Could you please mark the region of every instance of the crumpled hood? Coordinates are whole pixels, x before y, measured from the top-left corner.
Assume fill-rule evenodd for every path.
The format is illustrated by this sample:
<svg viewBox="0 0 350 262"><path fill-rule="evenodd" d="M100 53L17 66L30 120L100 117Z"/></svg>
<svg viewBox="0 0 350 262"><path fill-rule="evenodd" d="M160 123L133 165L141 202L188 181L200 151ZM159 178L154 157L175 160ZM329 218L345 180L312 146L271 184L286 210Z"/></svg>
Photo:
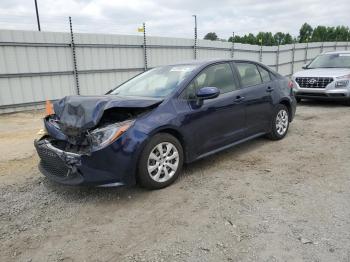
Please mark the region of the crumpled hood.
<svg viewBox="0 0 350 262"><path fill-rule="evenodd" d="M59 119L59 126L64 133L70 133L75 130L80 132L85 131L97 125L103 116L105 110L113 108L146 108L154 106L161 103L162 99L142 98L137 97L133 98L128 97L128 98L111 95L105 95L101 96L67 96L60 100L54 103L54 111Z"/></svg>

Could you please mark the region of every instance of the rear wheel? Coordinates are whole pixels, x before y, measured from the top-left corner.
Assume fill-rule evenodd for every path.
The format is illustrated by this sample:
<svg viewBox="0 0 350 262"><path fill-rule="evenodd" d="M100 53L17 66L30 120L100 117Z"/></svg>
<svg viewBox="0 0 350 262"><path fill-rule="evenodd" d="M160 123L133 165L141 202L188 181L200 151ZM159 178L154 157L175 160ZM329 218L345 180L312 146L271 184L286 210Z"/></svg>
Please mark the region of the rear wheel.
<svg viewBox="0 0 350 262"><path fill-rule="evenodd" d="M268 135L269 138L273 140L279 140L285 137L288 131L289 125L289 111L287 107L284 105L280 104L275 108L273 116L271 131Z"/></svg>
<svg viewBox="0 0 350 262"><path fill-rule="evenodd" d="M141 156L138 167L138 180L141 186L150 189L159 189L171 185L177 178L181 171L183 163L183 150L180 142L172 135L165 133L160 133L155 135L154 135L144 149Z"/></svg>

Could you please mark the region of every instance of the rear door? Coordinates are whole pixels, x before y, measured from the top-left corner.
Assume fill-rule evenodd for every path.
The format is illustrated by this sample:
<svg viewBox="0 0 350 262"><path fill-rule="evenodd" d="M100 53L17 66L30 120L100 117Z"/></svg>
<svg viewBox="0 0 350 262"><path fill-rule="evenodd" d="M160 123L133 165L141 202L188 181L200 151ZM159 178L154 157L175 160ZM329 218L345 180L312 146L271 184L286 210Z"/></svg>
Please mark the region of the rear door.
<svg viewBox="0 0 350 262"><path fill-rule="evenodd" d="M246 121L247 131L246 135L249 136L259 133L268 131L270 127L270 123L273 110L273 106L271 94L273 92L273 88L270 74L268 70L252 62L236 62L235 67L240 79L241 88L242 88L246 113Z"/></svg>
<svg viewBox="0 0 350 262"><path fill-rule="evenodd" d="M209 66L196 76L180 96L179 102L183 104L185 109L184 116L184 126L183 131L186 132L186 136L191 138L190 142L192 149L196 156L202 155L209 152L229 144L244 137L245 125L245 116L244 107L242 103L236 101L240 93L238 79L234 77L231 65L228 63L220 63ZM217 98L213 99L204 100L200 106L196 97L196 91L201 88L206 86L216 87L220 90L220 94Z"/></svg>

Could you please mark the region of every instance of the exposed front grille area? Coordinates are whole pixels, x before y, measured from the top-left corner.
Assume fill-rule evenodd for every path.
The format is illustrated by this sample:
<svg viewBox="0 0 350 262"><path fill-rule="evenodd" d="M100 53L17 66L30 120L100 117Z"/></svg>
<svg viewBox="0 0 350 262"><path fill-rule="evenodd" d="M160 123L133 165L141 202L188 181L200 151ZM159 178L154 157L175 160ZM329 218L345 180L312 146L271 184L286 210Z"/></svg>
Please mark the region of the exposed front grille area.
<svg viewBox="0 0 350 262"><path fill-rule="evenodd" d="M325 88L329 83L333 82L333 78L329 77L296 77L296 81L301 88Z"/></svg>
<svg viewBox="0 0 350 262"><path fill-rule="evenodd" d="M44 145L39 145L41 146L37 146L37 151L40 158L41 159L40 164L41 168L42 168L51 175L59 177L66 177L68 173L69 170L62 159L54 152Z"/></svg>

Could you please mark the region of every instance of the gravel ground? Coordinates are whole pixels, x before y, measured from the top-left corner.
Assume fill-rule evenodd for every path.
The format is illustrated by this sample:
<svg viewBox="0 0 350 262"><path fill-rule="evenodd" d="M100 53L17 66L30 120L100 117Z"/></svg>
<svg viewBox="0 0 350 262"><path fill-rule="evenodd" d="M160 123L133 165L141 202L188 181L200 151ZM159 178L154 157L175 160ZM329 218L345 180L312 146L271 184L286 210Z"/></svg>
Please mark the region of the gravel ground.
<svg viewBox="0 0 350 262"><path fill-rule="evenodd" d="M287 137L283 141L274 142L261 138L244 144L187 166L179 180L171 187L156 191L147 191L137 187L127 188L81 188L59 186L49 181L40 174L36 166L38 161L32 143L37 131L41 126L41 112L21 113L0 116L0 261L328 261L350 261L350 108L333 103L322 103L308 102L300 105Z"/></svg>

